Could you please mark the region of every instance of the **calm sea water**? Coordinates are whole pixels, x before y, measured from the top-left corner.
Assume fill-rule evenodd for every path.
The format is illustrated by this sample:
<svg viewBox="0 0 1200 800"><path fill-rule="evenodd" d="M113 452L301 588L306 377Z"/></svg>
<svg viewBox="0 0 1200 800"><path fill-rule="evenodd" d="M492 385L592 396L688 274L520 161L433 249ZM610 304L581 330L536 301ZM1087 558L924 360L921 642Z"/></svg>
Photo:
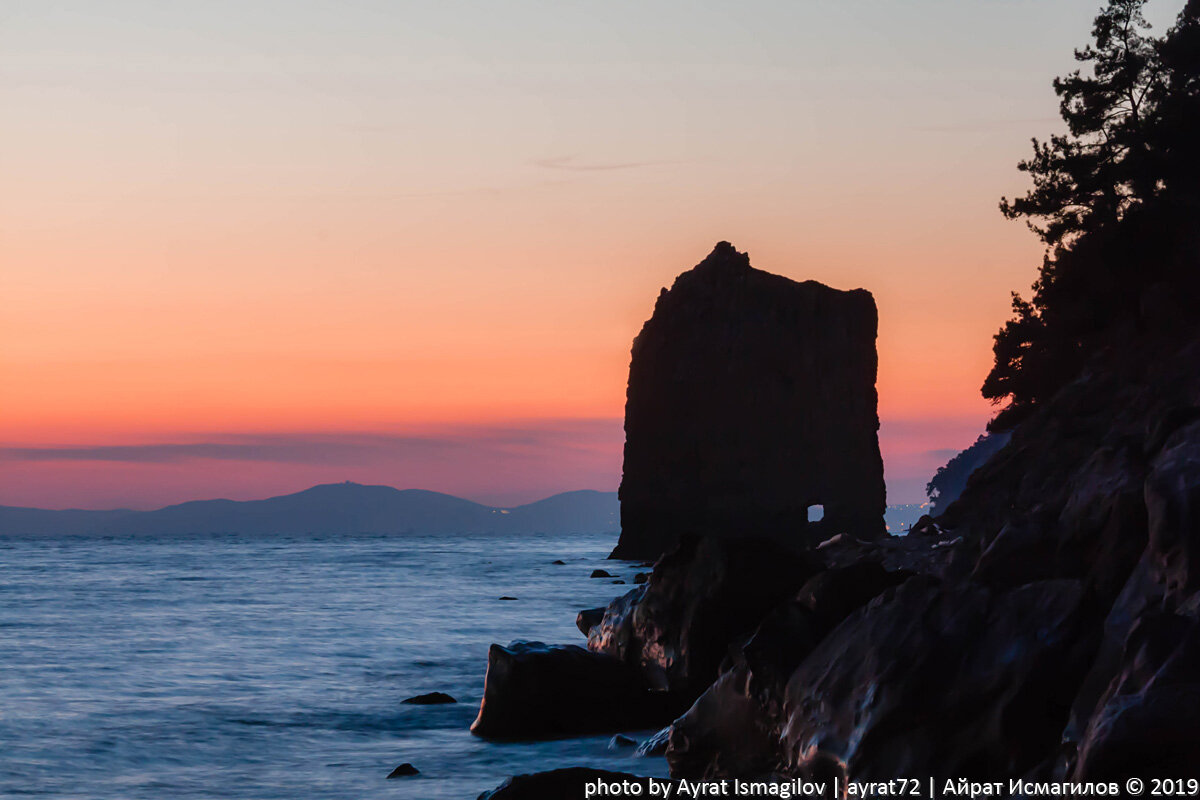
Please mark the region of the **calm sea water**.
<svg viewBox="0 0 1200 800"><path fill-rule="evenodd" d="M0 796L134 800L138 798L472 798L512 774L573 765L590 765L665 776L664 762L608 749L609 736L526 744L490 744L468 734L482 693L487 646L520 638L582 644L573 620L577 609L600 605L630 587L587 577L599 565L631 582L635 566L603 561L615 536L391 537L0 538ZM407 706L401 700L428 691L446 691L461 701L455 706ZM401 762L413 762L421 775L388 781L385 776Z"/></svg>

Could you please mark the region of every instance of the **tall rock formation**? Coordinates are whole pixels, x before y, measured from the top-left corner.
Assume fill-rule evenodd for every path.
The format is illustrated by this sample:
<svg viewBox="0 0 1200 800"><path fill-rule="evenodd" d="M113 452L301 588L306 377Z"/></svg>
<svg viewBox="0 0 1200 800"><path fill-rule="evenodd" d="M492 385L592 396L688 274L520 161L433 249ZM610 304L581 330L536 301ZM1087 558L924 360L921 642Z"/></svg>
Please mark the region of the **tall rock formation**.
<svg viewBox="0 0 1200 800"><path fill-rule="evenodd" d="M847 533L867 540L884 536L885 487L877 433L876 353L877 311L871 294L865 290L839 291L813 281L800 283L750 267L748 256L722 241L705 260L681 276L659 297L653 314L633 343L625 422L624 474L620 490L622 533L613 558L655 558L671 548L682 534L791 538ZM810 506L823 506L823 520L809 523Z"/></svg>

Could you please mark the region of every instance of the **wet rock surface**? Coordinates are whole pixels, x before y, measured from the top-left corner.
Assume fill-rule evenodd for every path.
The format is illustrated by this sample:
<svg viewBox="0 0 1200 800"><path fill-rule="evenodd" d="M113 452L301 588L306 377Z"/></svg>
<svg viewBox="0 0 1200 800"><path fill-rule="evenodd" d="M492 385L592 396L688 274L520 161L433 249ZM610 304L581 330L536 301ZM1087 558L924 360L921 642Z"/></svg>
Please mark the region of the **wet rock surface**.
<svg viewBox="0 0 1200 800"><path fill-rule="evenodd" d="M405 762L396 767L387 775L387 779L396 779L406 777L410 777L419 774L419 770L410 763Z"/></svg>
<svg viewBox="0 0 1200 800"><path fill-rule="evenodd" d="M780 760L778 741L783 721L783 706L786 684L802 661L844 618L882 592L904 581L910 573L886 571L878 562L865 562L846 567L835 567L813 576L793 598L770 611L733 659L732 665L673 726L666 754L674 776L705 778L753 775L769 772Z"/></svg>
<svg viewBox="0 0 1200 800"><path fill-rule="evenodd" d="M404 704L417 705L428 705L453 704L457 702L454 697L442 692L431 692L408 698L402 701Z"/></svg>
<svg viewBox="0 0 1200 800"><path fill-rule="evenodd" d="M820 563L810 556L785 548L771 540L717 537L686 537L676 550L659 560L647 582L610 604L598 626L591 628L588 644L590 651L607 654L637 668L652 685L684 694L693 700L715 679L736 638L750 634L765 614L796 592L820 567Z"/></svg>
<svg viewBox="0 0 1200 800"><path fill-rule="evenodd" d="M603 609L580 612L590 653L623 667L641 691L687 703L643 749L664 752L673 776L690 778L843 776L859 781L917 775L954 779L1115 780L1155 776L1200 777L1200 342L1133 339L1122 352L1110 352L1022 422L1005 445L969 478L960 497L940 516L923 518L906 537L875 538L829 529L822 538L752 535L758 523L699 538L668 526L661 541L676 541L646 579ZM562 687L567 706L587 707Z"/></svg>
<svg viewBox="0 0 1200 800"><path fill-rule="evenodd" d="M606 608L594 608L579 611L576 618L576 626L584 636L588 636L591 630L602 621Z"/></svg>
<svg viewBox="0 0 1200 800"><path fill-rule="evenodd" d="M812 281L800 283L750 267L748 256L722 241L709 256L660 295L653 314L634 341L626 402L624 468L620 490L622 535L612 557L634 559L655 558L670 550L681 535L805 537L811 505L823 505L824 518L808 534L847 532L863 539L884 536L885 489L877 434L876 349L877 314L873 298L866 290L839 291Z"/></svg>
<svg viewBox="0 0 1200 800"><path fill-rule="evenodd" d="M646 796L648 779L627 773L575 767L530 774L519 775L509 779L495 789L481 794L476 800L584 800L588 796L585 791L588 782L603 781L610 785L620 785L628 782L637 783L641 788L641 795Z"/></svg>
<svg viewBox="0 0 1200 800"><path fill-rule="evenodd" d="M589 651L577 646L518 641L506 647L493 644L489 650L483 701L470 731L480 737L492 739L536 739L654 727L670 721L681 709L678 699L666 693L654 691L638 670L614 657Z"/></svg>
<svg viewBox="0 0 1200 800"><path fill-rule="evenodd" d="M869 542L843 535L815 552L826 565L796 597L775 606L723 667L719 678L671 728L667 759L675 776L807 775L833 763L857 780L911 774L954 777L1104 780L1160 774L1200 777L1200 581L1196 570L1200 531L1200 424L1192 410L1200 406L1200 345L1193 344L1140 374L1132 365L1126 381L1110 381L1103 372L1083 379L1015 432L1010 449L972 480L950 514L922 521L910 536ZM831 613L821 620L822 596Z"/></svg>
<svg viewBox="0 0 1200 800"><path fill-rule="evenodd" d="M640 757L659 756L665 754L668 744L671 731L671 727L667 727L647 738L639 744L635 752L636 756Z"/></svg>
<svg viewBox="0 0 1200 800"><path fill-rule="evenodd" d="M786 768L800 772L823 754L845 763L849 774L863 778L887 778L918 773L938 778L1019 775L1055 754L1073 692L1092 660L1101 622L1078 581L1046 581L1001 592L969 584L950 587L927 578L916 578L884 594L848 618L823 640L792 675L786 688L781 759Z"/></svg>
<svg viewBox="0 0 1200 800"><path fill-rule="evenodd" d="M1113 780L1154 776L1195 776L1200 768L1200 738L1196 738L1200 709L1200 623L1194 617L1152 613L1140 618L1128 637L1121 666L1095 711L1081 742L1075 776L1083 780Z"/></svg>

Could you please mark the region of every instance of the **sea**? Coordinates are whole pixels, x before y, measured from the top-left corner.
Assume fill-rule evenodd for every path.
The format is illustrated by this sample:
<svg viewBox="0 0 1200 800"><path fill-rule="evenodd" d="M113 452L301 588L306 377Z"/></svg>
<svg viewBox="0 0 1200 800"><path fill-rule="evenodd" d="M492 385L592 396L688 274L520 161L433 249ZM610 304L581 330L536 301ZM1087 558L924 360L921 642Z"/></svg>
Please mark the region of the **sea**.
<svg viewBox="0 0 1200 800"><path fill-rule="evenodd" d="M574 622L578 609L599 606L632 587L637 564L604 560L617 535L338 536L0 537L0 797L113 799L246 798L256 800L323 798L475 798L510 775L580 765L666 777L664 759L638 756L600 736L517 743L488 743L468 733L482 694L488 646L517 639L584 644ZM402 704L407 697L436 690L458 699L453 705L423 706ZM413 777L386 779L394 766L408 762L420 771ZM596 568L606 569L628 585L588 576Z"/></svg>

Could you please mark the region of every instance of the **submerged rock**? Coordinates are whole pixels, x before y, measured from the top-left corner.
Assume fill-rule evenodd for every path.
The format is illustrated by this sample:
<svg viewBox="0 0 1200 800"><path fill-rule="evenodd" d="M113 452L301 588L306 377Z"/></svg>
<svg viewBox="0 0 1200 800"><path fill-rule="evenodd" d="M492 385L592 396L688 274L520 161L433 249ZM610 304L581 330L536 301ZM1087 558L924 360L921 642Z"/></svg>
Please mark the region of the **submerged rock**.
<svg viewBox="0 0 1200 800"><path fill-rule="evenodd" d="M660 295L653 313L633 343L625 417L626 439L621 487L621 534L613 558L648 559L667 553L682 534L775 537L790 540L847 532L865 540L884 536L885 489L877 434L876 347L877 311L871 294L865 290L839 291L812 281L800 283L750 267L748 256L722 241L704 261L681 275ZM823 506L823 520L809 523L811 506Z"/></svg>
<svg viewBox="0 0 1200 800"><path fill-rule="evenodd" d="M591 578L610 578L615 577L604 569L594 569L590 575Z"/></svg>
<svg viewBox="0 0 1200 800"><path fill-rule="evenodd" d="M489 650L484 695L477 717L471 727L472 734L491 739L536 739L588 733L600 733L656 726L670 720L681 710L679 699L664 692L653 691L637 669L613 657L588 651L580 647L518 641L506 647L493 644Z"/></svg>
<svg viewBox="0 0 1200 800"><path fill-rule="evenodd" d="M573 767L545 772L520 775L510 778L494 790L482 793L476 800L582 800L595 796L632 796L628 791L607 792L603 795L591 795L586 793L586 786L600 780L610 786L624 786L635 782L641 787L640 796L648 796L647 784L650 779L626 773L614 772L590 768Z"/></svg>
<svg viewBox="0 0 1200 800"><path fill-rule="evenodd" d="M621 734L617 734L612 737L607 748L611 750L623 749L637 746L637 741L629 736Z"/></svg>
<svg viewBox="0 0 1200 800"><path fill-rule="evenodd" d="M401 702L405 704L422 705L453 704L457 702L455 698L445 693L438 691L437 691L410 697Z"/></svg>
<svg viewBox="0 0 1200 800"><path fill-rule="evenodd" d="M406 762L396 767L392 772L387 775L387 779L393 779L412 776L419 774L419 770L410 763Z"/></svg>

